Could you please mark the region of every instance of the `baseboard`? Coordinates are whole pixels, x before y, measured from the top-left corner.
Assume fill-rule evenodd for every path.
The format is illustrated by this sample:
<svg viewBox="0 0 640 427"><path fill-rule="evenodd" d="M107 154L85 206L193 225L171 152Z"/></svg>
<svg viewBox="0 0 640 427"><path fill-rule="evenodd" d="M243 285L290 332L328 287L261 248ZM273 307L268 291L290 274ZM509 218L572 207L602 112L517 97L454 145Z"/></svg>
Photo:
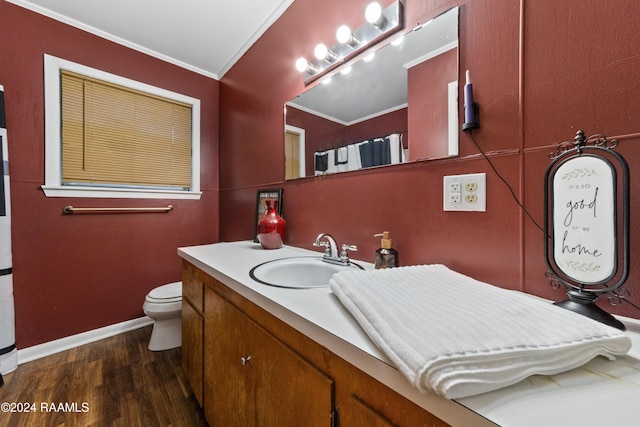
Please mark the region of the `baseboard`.
<svg viewBox="0 0 640 427"><path fill-rule="evenodd" d="M134 319L100 328L48 342L18 350L18 365L25 363L63 351L133 330L153 324L153 320L147 316Z"/></svg>

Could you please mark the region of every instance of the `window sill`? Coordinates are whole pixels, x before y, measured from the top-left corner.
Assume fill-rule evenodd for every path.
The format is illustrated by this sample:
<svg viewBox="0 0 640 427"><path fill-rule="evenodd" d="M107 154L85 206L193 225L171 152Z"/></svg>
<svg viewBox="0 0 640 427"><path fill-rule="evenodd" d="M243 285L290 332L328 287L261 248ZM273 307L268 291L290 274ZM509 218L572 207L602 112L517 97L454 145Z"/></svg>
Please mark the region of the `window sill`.
<svg viewBox="0 0 640 427"><path fill-rule="evenodd" d="M120 188L107 188L62 186L41 185L46 197L66 197L99 198L124 198L147 199L182 199L199 200L203 192L195 192L175 190L128 189Z"/></svg>

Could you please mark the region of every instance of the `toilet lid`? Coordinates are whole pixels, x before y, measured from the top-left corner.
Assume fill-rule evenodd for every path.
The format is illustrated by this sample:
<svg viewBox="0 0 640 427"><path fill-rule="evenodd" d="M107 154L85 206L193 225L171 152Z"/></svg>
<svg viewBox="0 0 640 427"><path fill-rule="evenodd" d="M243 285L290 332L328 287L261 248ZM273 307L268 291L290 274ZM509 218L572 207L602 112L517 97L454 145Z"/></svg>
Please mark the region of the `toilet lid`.
<svg viewBox="0 0 640 427"><path fill-rule="evenodd" d="M165 302L169 302L180 301L182 298L182 282L175 282L169 284L163 285L153 289L148 293L146 300L150 301Z"/></svg>

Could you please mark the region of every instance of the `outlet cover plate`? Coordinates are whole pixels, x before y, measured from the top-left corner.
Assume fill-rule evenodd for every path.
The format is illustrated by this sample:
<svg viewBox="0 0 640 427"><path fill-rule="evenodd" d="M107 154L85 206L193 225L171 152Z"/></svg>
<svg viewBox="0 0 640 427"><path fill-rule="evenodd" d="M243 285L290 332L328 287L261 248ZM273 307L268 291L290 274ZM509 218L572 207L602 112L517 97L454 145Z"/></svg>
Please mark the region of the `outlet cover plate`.
<svg viewBox="0 0 640 427"><path fill-rule="evenodd" d="M473 211L486 212L486 173L475 173L471 174L444 176L443 183L443 211Z"/></svg>

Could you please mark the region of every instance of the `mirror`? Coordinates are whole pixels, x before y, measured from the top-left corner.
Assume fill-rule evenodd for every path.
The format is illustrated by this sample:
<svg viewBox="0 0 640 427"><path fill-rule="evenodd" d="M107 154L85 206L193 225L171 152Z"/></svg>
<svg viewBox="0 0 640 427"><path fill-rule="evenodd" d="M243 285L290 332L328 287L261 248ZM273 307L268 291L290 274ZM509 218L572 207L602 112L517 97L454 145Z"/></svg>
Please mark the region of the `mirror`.
<svg viewBox="0 0 640 427"><path fill-rule="evenodd" d="M372 60L365 56L352 63L345 64L316 85L285 104L285 180L427 159L454 156L458 154L458 8L453 8L430 21L411 30L390 42L377 45ZM348 68L350 73L342 73Z"/></svg>

